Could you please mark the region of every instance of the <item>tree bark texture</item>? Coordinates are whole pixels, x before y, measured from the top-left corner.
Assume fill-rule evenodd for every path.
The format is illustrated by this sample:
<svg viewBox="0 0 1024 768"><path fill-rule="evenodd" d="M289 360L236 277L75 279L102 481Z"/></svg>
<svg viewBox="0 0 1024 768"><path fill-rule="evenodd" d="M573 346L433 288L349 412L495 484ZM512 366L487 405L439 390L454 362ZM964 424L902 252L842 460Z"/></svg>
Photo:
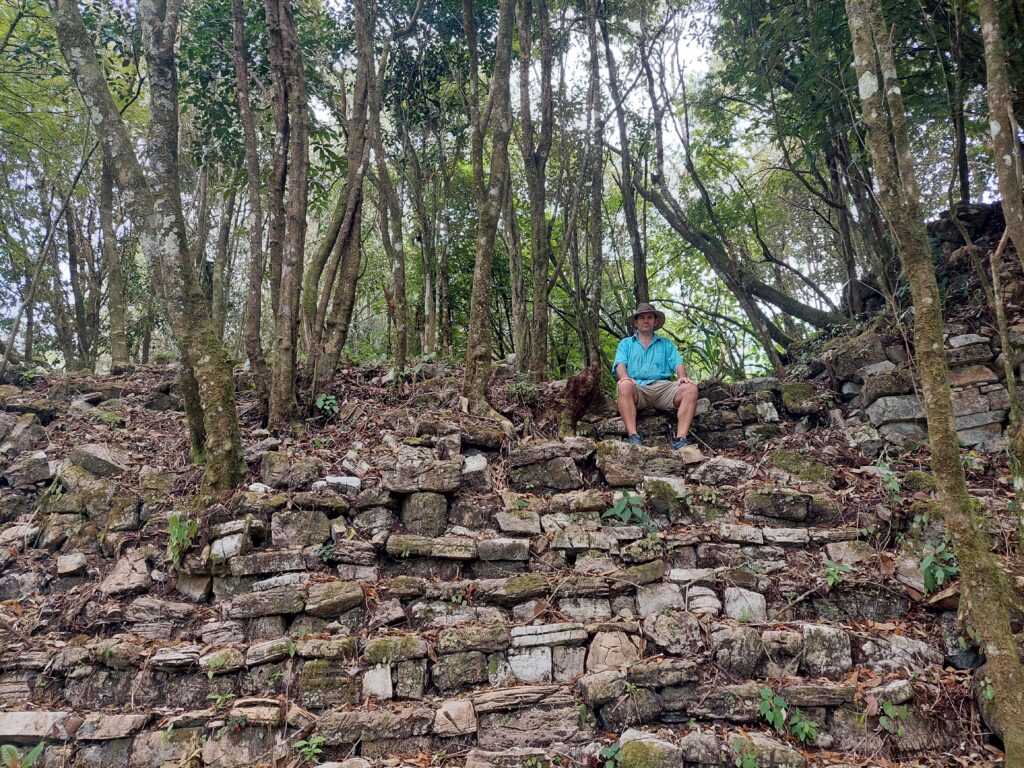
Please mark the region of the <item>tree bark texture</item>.
<svg viewBox="0 0 1024 768"><path fill-rule="evenodd" d="M142 252L147 254L158 293L182 355L186 375L194 368L202 411L190 408L190 430L196 438L202 424L203 445L197 447L206 455L205 485L212 489L234 488L244 466L234 395L234 381L225 350L215 336L209 310L189 254L178 186L178 123L177 74L174 56L180 9L179 2L156 3L146 0L140 4L144 47L149 72L151 121L148 147L153 184L147 178L136 155L134 145L116 107L76 4L71 0L52 0L51 6L58 43L104 147L128 211L139 234Z"/></svg>
<svg viewBox="0 0 1024 768"><path fill-rule="evenodd" d="M605 52L608 72L608 86L614 104L620 143L620 177L624 216L631 249L633 268L633 289L634 299L637 304L650 301L646 257L642 245L636 208L635 187L633 180L633 164L628 137L624 102L618 77L617 65L611 45L607 22L603 12L604 8L603 3L598 10L598 15Z"/></svg>
<svg viewBox="0 0 1024 768"><path fill-rule="evenodd" d="M298 328L300 313L299 301L303 274L309 170L309 110L301 51L295 25L294 10L290 0L278 0L275 18L280 26L282 65L287 114L287 145L276 149L281 154L287 153L287 202L281 257L278 301L275 308L274 359L272 368L268 423L273 428L286 431L299 416L295 390ZM270 38L273 44L275 35L271 31ZM268 12L268 25L272 18Z"/></svg>
<svg viewBox="0 0 1024 768"><path fill-rule="evenodd" d="M922 212L905 113L889 36L876 0L846 0L862 113L878 184L880 201L890 224L910 287L916 312L914 332L915 356L922 387L922 399L928 425L932 468L937 487L937 497L962 570L960 613L963 620L979 634L987 662L982 669L992 681L994 713L989 723L1002 735L1007 753L1007 765L1024 765L1024 674L1019 660L1006 606L1014 590L994 553L978 511L979 505L968 493L955 429L954 414L942 334L941 302Z"/></svg>
<svg viewBox="0 0 1024 768"><path fill-rule="evenodd" d="M104 157L101 168L99 214L103 250L108 286L108 311L110 330L111 367L123 366L130 362L126 335L125 310L124 279L114 223L113 208L113 180L109 164Z"/></svg>
<svg viewBox="0 0 1024 768"><path fill-rule="evenodd" d="M1001 31L997 0L979 0L979 8L985 51L989 124L999 188L1002 199L1002 208L1007 228L1018 255L1024 266L1024 205L1021 182L1018 176L1017 161L1019 148L1012 118L1013 101L1011 97L1006 50Z"/></svg>
<svg viewBox="0 0 1024 768"><path fill-rule="evenodd" d="M244 143L248 202L250 211L248 288L244 314L243 338L260 404L261 413L265 416L269 405L270 373L265 357L262 342L262 307L264 267L262 193L259 147L249 89L248 52L245 40L245 17L243 0L232 0L233 32L232 55L235 67L237 96Z"/></svg>
<svg viewBox="0 0 1024 768"><path fill-rule="evenodd" d="M491 370L492 346L490 318L495 235L502 205L502 194L508 163L508 146L512 125L510 90L511 45L513 20L512 0L501 0L499 8L495 58L485 110L482 115L479 108L476 41L476 31L472 0L463 0L464 22L471 46L471 75L473 85L470 99L473 154L474 196L478 213L475 258L467 339L467 356L462 392L471 412L492 414L492 410L486 399ZM484 181L483 150L485 132L490 132L491 150L488 179Z"/></svg>
<svg viewBox="0 0 1024 768"><path fill-rule="evenodd" d="M550 18L547 0L536 0L536 22L539 39L540 69L540 123L537 129L532 115L531 84L534 14L533 0L517 0L517 21L519 29L519 77L521 148L530 206L530 245L532 288L532 307L527 366L535 380L546 380L549 279L549 265L551 258L551 228L546 211L547 197L546 169L553 139L554 110L552 88L552 67L553 55Z"/></svg>

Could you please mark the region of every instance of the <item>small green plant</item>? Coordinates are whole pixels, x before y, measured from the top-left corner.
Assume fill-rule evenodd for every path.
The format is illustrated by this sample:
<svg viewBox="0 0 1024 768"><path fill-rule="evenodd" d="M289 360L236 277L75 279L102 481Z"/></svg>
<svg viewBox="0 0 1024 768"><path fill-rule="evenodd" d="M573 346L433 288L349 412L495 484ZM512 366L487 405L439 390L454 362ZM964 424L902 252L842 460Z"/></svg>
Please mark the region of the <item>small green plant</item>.
<svg viewBox="0 0 1024 768"><path fill-rule="evenodd" d="M169 743L172 737L174 730L174 724L170 723L161 733L161 738L165 743Z"/></svg>
<svg viewBox="0 0 1024 768"><path fill-rule="evenodd" d="M293 641L289 640L287 646L287 650L289 658L294 658L297 652L297 644Z"/></svg>
<svg viewBox="0 0 1024 768"><path fill-rule="evenodd" d="M798 708L795 708L789 716L789 729L793 736L803 743L808 744L816 742L818 737L818 725L816 721L806 719Z"/></svg>
<svg viewBox="0 0 1024 768"><path fill-rule="evenodd" d="M232 700L236 698L235 694L229 693L212 693L207 696L207 699L211 701L215 710L220 711L227 707Z"/></svg>
<svg viewBox="0 0 1024 768"><path fill-rule="evenodd" d="M901 737L906 733L905 722L907 714L907 707L904 705L897 706L890 701L885 701L882 706L882 710L883 714L879 717L879 725L887 732Z"/></svg>
<svg viewBox="0 0 1024 768"><path fill-rule="evenodd" d="M832 560L827 560L825 569L826 583L830 589L844 580L845 575L851 571L851 566L836 562Z"/></svg>
<svg viewBox="0 0 1024 768"><path fill-rule="evenodd" d="M995 697L995 691L991 680L989 677L985 677L982 682L981 691L983 697L988 701L993 701Z"/></svg>
<svg viewBox="0 0 1024 768"><path fill-rule="evenodd" d="M214 656L207 664L207 676L211 681L215 675L226 666L227 660L225 656Z"/></svg>
<svg viewBox="0 0 1024 768"><path fill-rule="evenodd" d="M294 745L298 750L305 761L311 764L318 761L323 752L322 744L326 741L325 737L319 734L312 734L309 738L296 741Z"/></svg>
<svg viewBox="0 0 1024 768"><path fill-rule="evenodd" d="M330 394L321 393L314 399L314 405L322 415L329 417L337 416L340 411L340 407L335 396Z"/></svg>
<svg viewBox="0 0 1024 768"><path fill-rule="evenodd" d="M802 712L797 708L790 710L784 698L766 686L760 686L759 691L760 701L759 710L763 718L780 733L788 732L794 737L803 743L814 743L818 736L818 726L817 722L804 717Z"/></svg>
<svg viewBox="0 0 1024 768"><path fill-rule="evenodd" d="M30 768L35 765L45 750L45 742L40 742L29 752L23 756L15 746L7 744L0 746L0 761L5 768Z"/></svg>
<svg viewBox="0 0 1024 768"><path fill-rule="evenodd" d="M616 742L600 750L599 755L599 759L604 762L602 768L618 768L621 745Z"/></svg>
<svg viewBox="0 0 1024 768"><path fill-rule="evenodd" d="M324 436L317 436L312 438L312 442L314 446L319 449L327 448L332 446L333 442L332 438Z"/></svg>
<svg viewBox="0 0 1024 768"><path fill-rule="evenodd" d="M580 725L581 728L585 728L589 721L589 713L587 708L585 704L581 703L578 708L578 713Z"/></svg>
<svg viewBox="0 0 1024 768"><path fill-rule="evenodd" d="M929 593L936 591L960 572L954 553L947 549L948 541L944 541L936 547L926 546L925 555L920 564L921 569L923 573L925 590Z"/></svg>
<svg viewBox="0 0 1024 768"><path fill-rule="evenodd" d="M735 768L759 768L757 757L754 753L744 751L736 756L734 763Z"/></svg>
<svg viewBox="0 0 1024 768"><path fill-rule="evenodd" d="M759 689L760 702L759 709L761 716L780 733L784 733L787 716L787 704L784 698L777 694L770 688L761 685Z"/></svg>
<svg viewBox="0 0 1024 768"><path fill-rule="evenodd" d="M626 492L620 498L613 506L602 513L602 518L619 525L640 525L650 532L656 530L652 520L643 507L643 498Z"/></svg>
<svg viewBox="0 0 1024 768"><path fill-rule="evenodd" d="M327 563L333 559L335 554L335 547L333 543L326 543L317 550L317 556L322 562Z"/></svg>
<svg viewBox="0 0 1024 768"><path fill-rule="evenodd" d="M191 547L198 530L198 523L194 520L183 516L176 512L171 514L168 520L168 539L167 550L174 566L179 567L185 553Z"/></svg>

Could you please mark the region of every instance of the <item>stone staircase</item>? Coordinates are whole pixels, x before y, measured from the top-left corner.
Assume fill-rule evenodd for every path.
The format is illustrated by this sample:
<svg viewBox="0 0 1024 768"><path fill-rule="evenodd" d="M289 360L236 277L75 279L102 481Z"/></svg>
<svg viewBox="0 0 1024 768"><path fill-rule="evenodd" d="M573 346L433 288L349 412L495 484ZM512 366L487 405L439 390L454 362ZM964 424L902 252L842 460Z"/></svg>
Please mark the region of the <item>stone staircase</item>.
<svg viewBox="0 0 1024 768"><path fill-rule="evenodd" d="M733 406L772 430L745 430L747 442L728 456L628 445L619 439L509 440L495 425L423 406L393 414L393 428L366 444L349 437L340 453L287 444L253 430L246 454L259 481L192 514L179 490L196 476L167 465L160 435L137 439L93 415L99 407L138 426L169 413L144 409L145 394L122 386L116 399L71 392L69 406L47 401L48 425L26 405L36 394L6 390L7 424L0 516L0 744L48 744L42 764L51 767L466 765L476 767L601 765L607 768L655 768L659 766L984 765L998 763L975 704L976 653L955 643L956 589L931 598L921 594L919 561L893 545L922 535L891 488L894 475L854 456L840 430L795 433L809 412L789 413L777 387L747 386Z"/></svg>

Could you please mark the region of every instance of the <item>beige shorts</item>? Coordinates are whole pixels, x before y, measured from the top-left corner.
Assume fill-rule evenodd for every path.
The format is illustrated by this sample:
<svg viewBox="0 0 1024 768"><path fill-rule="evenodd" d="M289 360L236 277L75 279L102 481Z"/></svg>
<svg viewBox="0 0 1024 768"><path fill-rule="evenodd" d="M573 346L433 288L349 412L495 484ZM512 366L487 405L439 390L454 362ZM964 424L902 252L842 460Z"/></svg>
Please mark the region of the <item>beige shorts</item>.
<svg viewBox="0 0 1024 768"><path fill-rule="evenodd" d="M676 381L665 380L653 382L644 386L637 387L637 410L642 410L651 408L666 411L674 411L677 407L674 401L678 385Z"/></svg>

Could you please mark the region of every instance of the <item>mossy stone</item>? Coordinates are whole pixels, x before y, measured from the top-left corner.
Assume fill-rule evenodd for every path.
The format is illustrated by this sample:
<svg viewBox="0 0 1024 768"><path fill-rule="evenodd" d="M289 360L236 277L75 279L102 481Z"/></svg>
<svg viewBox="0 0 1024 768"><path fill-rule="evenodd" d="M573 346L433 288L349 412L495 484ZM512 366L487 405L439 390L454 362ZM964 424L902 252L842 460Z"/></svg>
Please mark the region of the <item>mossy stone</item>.
<svg viewBox="0 0 1024 768"><path fill-rule="evenodd" d="M656 742L638 740L629 742L622 746L618 754L617 765L621 768L667 768L680 764L678 757L677 750L668 748L668 744Z"/></svg>
<svg viewBox="0 0 1024 768"><path fill-rule="evenodd" d="M929 492L934 491L936 486L934 477L931 473L919 470L912 470L903 475L901 487L909 492Z"/></svg>
<svg viewBox="0 0 1024 768"><path fill-rule="evenodd" d="M828 467L816 459L793 450L783 450L773 451L769 456L772 463L778 468L802 480L824 484L830 481L832 474Z"/></svg>
<svg viewBox="0 0 1024 768"><path fill-rule="evenodd" d="M372 639L367 643L364 654L368 661L372 664L378 664L426 657L426 642L418 636L406 636L404 637L385 637Z"/></svg>

